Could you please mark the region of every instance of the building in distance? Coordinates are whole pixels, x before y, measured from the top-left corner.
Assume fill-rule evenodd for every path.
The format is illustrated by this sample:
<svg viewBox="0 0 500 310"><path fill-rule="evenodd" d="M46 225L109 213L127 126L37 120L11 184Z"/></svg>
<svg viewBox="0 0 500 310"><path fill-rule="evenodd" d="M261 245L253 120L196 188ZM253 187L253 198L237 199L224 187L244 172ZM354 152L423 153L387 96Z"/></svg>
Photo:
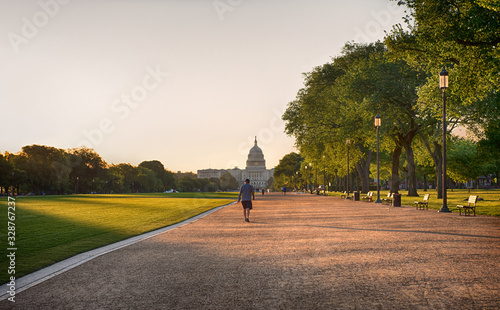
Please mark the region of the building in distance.
<svg viewBox="0 0 500 310"><path fill-rule="evenodd" d="M213 178L220 178L221 175L226 172L230 173L238 182L239 186L243 185L245 179L249 179L254 188L267 188L269 179L273 178L274 169L266 169L265 161L263 151L257 144L257 140L255 137L254 145L250 150L248 156L245 169L234 168L232 169L205 169L197 171L197 176L199 179L206 178L206 179Z"/></svg>

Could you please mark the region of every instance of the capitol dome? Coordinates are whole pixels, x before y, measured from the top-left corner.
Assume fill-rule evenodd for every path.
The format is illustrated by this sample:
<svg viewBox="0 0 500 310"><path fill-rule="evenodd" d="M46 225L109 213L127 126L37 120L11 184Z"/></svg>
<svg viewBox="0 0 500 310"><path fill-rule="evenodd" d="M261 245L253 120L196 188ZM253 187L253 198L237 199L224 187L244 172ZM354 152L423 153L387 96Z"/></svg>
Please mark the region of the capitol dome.
<svg viewBox="0 0 500 310"><path fill-rule="evenodd" d="M250 149L248 156L247 162L246 163L247 169L258 170L264 169L265 171L265 161L264 156L262 150L257 144L257 139L255 138L254 146Z"/></svg>

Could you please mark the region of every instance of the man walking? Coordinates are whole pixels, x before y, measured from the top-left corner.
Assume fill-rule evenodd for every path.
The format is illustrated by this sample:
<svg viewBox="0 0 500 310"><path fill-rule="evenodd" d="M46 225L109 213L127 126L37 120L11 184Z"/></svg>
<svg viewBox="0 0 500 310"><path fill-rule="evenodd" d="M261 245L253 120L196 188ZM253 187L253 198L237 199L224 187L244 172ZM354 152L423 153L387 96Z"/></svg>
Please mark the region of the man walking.
<svg viewBox="0 0 500 310"><path fill-rule="evenodd" d="M252 202L255 198L255 192L253 186L249 184L251 180L247 179L246 178L245 183L243 186L241 186L238 198L238 204L241 200L242 204L244 213L245 221L249 223L249 217L250 211L252 208Z"/></svg>

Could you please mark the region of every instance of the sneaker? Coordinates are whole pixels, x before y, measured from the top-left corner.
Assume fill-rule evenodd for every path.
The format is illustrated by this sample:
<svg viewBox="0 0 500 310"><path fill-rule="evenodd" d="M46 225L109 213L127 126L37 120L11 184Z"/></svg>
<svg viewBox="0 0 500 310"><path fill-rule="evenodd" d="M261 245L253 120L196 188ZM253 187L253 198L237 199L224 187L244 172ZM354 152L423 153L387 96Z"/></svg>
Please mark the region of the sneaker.
<svg viewBox="0 0 500 310"><path fill-rule="evenodd" d="M249 219L247 218L244 220L247 222L249 222Z"/></svg>

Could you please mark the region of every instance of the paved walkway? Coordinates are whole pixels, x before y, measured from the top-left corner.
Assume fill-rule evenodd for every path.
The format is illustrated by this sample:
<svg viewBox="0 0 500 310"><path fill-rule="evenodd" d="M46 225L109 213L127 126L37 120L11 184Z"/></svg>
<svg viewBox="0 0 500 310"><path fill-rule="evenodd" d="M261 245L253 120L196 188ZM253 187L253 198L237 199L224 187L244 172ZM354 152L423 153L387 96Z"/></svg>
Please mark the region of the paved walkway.
<svg viewBox="0 0 500 310"><path fill-rule="evenodd" d="M323 196L268 194L256 197L250 223L245 223L240 205L229 206L192 223L101 256L17 294L15 306L6 300L0 302L0 309L38 309L499 309L500 303L500 218L482 216L470 217L416 210L410 207L396 208L372 203L354 202Z"/></svg>

